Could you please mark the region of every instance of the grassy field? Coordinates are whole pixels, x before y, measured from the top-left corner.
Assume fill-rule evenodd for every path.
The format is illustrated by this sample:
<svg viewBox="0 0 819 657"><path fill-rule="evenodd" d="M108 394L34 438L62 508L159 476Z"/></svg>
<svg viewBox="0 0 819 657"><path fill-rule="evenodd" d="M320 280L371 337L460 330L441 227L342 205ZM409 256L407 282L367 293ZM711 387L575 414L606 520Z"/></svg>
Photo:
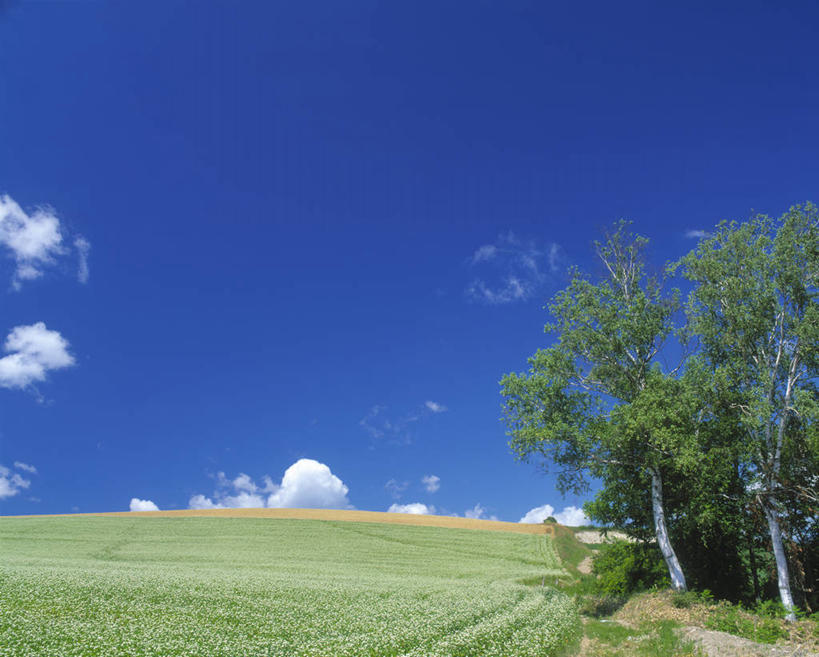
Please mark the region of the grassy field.
<svg viewBox="0 0 819 657"><path fill-rule="evenodd" d="M553 655L575 640L580 623L569 598L547 587L525 585L539 579L549 581L564 573L550 537L540 534L333 520L275 519L247 517L136 517L132 516L90 516L0 519L0 655L159 655L281 656L390 655Z"/></svg>

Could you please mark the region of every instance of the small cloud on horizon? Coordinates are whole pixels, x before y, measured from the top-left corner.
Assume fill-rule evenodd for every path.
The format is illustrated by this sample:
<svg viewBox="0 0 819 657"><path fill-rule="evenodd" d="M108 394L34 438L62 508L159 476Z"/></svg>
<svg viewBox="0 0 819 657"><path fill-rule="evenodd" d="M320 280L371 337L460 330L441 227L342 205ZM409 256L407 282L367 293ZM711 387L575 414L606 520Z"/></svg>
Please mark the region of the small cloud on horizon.
<svg viewBox="0 0 819 657"><path fill-rule="evenodd" d="M435 513L435 507L431 505L415 502L416 503L400 504L392 504L389 508L387 512L392 513L399 513L417 515L431 515Z"/></svg>
<svg viewBox="0 0 819 657"><path fill-rule="evenodd" d="M552 505L546 504L541 506L530 509L518 522L526 524L533 524L542 523L547 517L554 517L558 523L568 526L578 526L591 524L591 522L582 509L574 506L567 506L561 511L556 513Z"/></svg>
<svg viewBox="0 0 819 657"><path fill-rule="evenodd" d="M129 511L132 512L157 511L160 510L154 502L150 500L143 500L135 497L130 500Z"/></svg>
<svg viewBox="0 0 819 657"><path fill-rule="evenodd" d="M494 515L487 516L485 507L483 507L480 503L476 503L476 505L471 509L466 510L464 513L464 518L477 519L483 519L495 521L498 521L498 517Z"/></svg>

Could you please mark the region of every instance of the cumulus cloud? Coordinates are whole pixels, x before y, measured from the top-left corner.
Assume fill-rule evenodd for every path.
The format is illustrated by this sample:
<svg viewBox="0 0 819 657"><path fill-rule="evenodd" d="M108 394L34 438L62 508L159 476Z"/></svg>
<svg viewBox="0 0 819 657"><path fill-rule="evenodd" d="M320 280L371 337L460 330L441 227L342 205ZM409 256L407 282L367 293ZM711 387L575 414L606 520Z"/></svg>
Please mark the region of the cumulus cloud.
<svg viewBox="0 0 819 657"><path fill-rule="evenodd" d="M16 326L9 334L3 347L8 354L0 359L0 387L11 388L24 388L33 383L44 381L48 371L69 367L75 363L73 356L68 352L69 343L56 331L48 330L42 321L31 325Z"/></svg>
<svg viewBox="0 0 819 657"><path fill-rule="evenodd" d="M558 523L568 526L577 526L590 524L590 520L588 519L580 508L573 506L567 506L561 511L557 513L552 505L546 504L544 505L530 509L519 521L519 523L541 523L550 516L555 518Z"/></svg>
<svg viewBox="0 0 819 657"><path fill-rule="evenodd" d="M388 512L393 513L398 513L418 515L430 515L435 513L435 507L431 505L415 502L416 503L400 504L393 504L389 507Z"/></svg>
<svg viewBox="0 0 819 657"><path fill-rule="evenodd" d="M280 484L276 484L267 476L263 477L263 482L260 486L248 475L241 473L234 479L230 479L220 472L217 476L217 487L212 498L199 493L190 498L188 506L192 509L236 508L352 508L347 497L349 489L326 465L311 459L300 459L286 470Z"/></svg>
<svg viewBox="0 0 819 657"><path fill-rule="evenodd" d="M0 244L15 261L16 267L12 280L12 287L16 290L21 289L23 282L40 278L46 268L55 264L59 257L69 253L70 249L65 246L65 231L55 211L48 207L40 207L27 212L8 195L0 195ZM85 237L77 235L73 241L78 257L78 280L82 283L87 282L89 274L88 260L91 244Z"/></svg>
<svg viewBox="0 0 819 657"><path fill-rule="evenodd" d="M421 478L421 481L425 488L428 493L434 493L439 490L440 486L440 477L433 475L426 475Z"/></svg>
<svg viewBox="0 0 819 657"><path fill-rule="evenodd" d="M56 257L64 252L59 220L53 210L46 208L39 208L28 215L9 195L1 195L0 200L0 244L10 251L17 265L12 285L18 290L23 281L35 279L41 276L43 267L53 263Z"/></svg>
<svg viewBox="0 0 819 657"><path fill-rule="evenodd" d="M190 509L216 509L227 508L224 506L214 502L209 498L202 494L196 494L190 498L188 505Z"/></svg>
<svg viewBox="0 0 819 657"><path fill-rule="evenodd" d="M82 236L77 236L74 241L74 245L77 251L78 257L78 267L77 278L80 283L84 284L88 282L90 274L89 263L89 257L91 246L90 242Z"/></svg>
<svg viewBox="0 0 819 657"><path fill-rule="evenodd" d="M149 500L143 500L135 497L131 499L130 504L129 510L132 512L149 511L159 511L159 509L153 501Z"/></svg>
<svg viewBox="0 0 819 657"><path fill-rule="evenodd" d="M0 500L15 496L22 490L30 488L31 481L26 479L17 473L12 473L10 469L0 464Z"/></svg>
<svg viewBox="0 0 819 657"><path fill-rule="evenodd" d="M447 411L447 407L442 404L432 401L425 401L425 407L433 413L442 413Z"/></svg>
<svg viewBox="0 0 819 657"><path fill-rule="evenodd" d="M350 504L347 496L349 489L338 477L333 474L327 465L311 459L300 459L286 470L280 486L268 499L268 506L279 508L349 508Z"/></svg>
<svg viewBox="0 0 819 657"><path fill-rule="evenodd" d="M559 245L553 242L542 246L533 241L525 241L510 232L499 236L495 243L481 246L474 252L469 260L469 265L476 275L466 289L467 298L492 305L504 304L525 300L533 296L552 275L558 273L564 263L563 251Z"/></svg>
<svg viewBox="0 0 819 657"><path fill-rule="evenodd" d="M33 474L37 474L37 470L35 466L18 461L14 461L14 468Z"/></svg>
<svg viewBox="0 0 819 657"><path fill-rule="evenodd" d="M582 509L574 506L567 506L562 511L555 515L556 520L561 524L568 526L576 526L587 525L591 523L590 519L585 514Z"/></svg>

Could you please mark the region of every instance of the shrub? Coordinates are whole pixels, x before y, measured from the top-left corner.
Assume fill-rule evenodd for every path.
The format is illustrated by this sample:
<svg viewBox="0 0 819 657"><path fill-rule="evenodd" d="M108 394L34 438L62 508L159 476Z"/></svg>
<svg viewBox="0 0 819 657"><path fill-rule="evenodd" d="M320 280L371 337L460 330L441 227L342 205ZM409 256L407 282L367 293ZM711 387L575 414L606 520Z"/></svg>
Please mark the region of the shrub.
<svg viewBox="0 0 819 657"><path fill-rule="evenodd" d="M668 581L666 569L656 546L622 541L603 544L594 559L592 567L593 573L598 576L600 588L603 593L613 596L626 596L636 592L667 585Z"/></svg>
<svg viewBox="0 0 819 657"><path fill-rule="evenodd" d="M707 628L725 632L750 639L757 642L770 644L774 643L780 638L787 638L788 634L779 618L770 616L760 618L752 616L738 607L723 601L714 608L706 621ZM763 604L767 613L776 606L770 607Z"/></svg>
<svg viewBox="0 0 819 657"><path fill-rule="evenodd" d="M585 616L589 616L595 618L600 618L605 616L609 616L623 606L627 600L626 596L609 595L597 593L583 596L577 602L580 613Z"/></svg>

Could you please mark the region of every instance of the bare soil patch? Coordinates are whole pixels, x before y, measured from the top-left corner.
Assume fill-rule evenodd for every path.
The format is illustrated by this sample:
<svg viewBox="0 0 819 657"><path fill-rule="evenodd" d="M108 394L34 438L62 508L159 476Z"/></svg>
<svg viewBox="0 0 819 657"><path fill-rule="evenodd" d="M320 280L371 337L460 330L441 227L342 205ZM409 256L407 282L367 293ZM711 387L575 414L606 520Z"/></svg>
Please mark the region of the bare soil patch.
<svg viewBox="0 0 819 657"><path fill-rule="evenodd" d="M588 544L598 544L613 540L631 540L625 533L615 530L608 531L607 536L604 536L602 532L597 530L583 530L575 534L575 538L580 542Z"/></svg>
<svg viewBox="0 0 819 657"><path fill-rule="evenodd" d="M680 629L680 635L687 639L695 642L700 649L710 657L819 657L816 652L809 652L807 647L792 644L782 645L774 645L762 644L726 633L692 626L688 626Z"/></svg>

